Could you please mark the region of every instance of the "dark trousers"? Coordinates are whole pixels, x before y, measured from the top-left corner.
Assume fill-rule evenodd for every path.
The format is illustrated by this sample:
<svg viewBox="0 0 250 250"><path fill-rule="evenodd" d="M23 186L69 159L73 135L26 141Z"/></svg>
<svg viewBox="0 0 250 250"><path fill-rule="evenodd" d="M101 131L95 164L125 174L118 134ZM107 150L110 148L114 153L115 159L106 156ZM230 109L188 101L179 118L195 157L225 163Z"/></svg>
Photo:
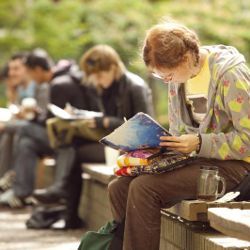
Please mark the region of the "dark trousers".
<svg viewBox="0 0 250 250"><path fill-rule="evenodd" d="M13 187L15 194L19 197L26 197L32 194L34 188L35 180L35 176L37 163L40 158L46 155L54 155L56 158L56 170L54 188L63 189L67 188L68 180L76 159L75 152L75 148L72 146L57 149L56 151L50 147L49 141L47 133L46 128L32 122L29 126L27 126L20 131L19 138L17 145L17 151L15 159L14 169L16 173L16 180ZM70 185L75 185L74 180Z"/></svg>
<svg viewBox="0 0 250 250"><path fill-rule="evenodd" d="M4 133L0 135L0 177L2 177L7 171L11 170L12 166L11 165L11 161L13 153L12 151L13 147L12 148L14 134L6 133Z"/></svg>
<svg viewBox="0 0 250 250"><path fill-rule="evenodd" d="M16 148L15 146L18 142L18 137L19 131L26 127L27 125L28 127L30 123L29 121L21 120L15 120L6 124L5 131L0 133L0 177L6 172L13 169L13 164L14 164L13 160L15 157L16 152Z"/></svg>
<svg viewBox="0 0 250 250"><path fill-rule="evenodd" d="M14 162L14 170L16 173L16 180L13 187L15 194L19 197L26 197L32 194L34 188L35 178L35 172L38 160L41 156L46 155L50 155L54 153L54 152L50 147L48 138L46 128L42 126L35 123L31 123L19 130L19 134L18 141L15 147L16 152Z"/></svg>
<svg viewBox="0 0 250 250"><path fill-rule="evenodd" d="M160 209L170 207L175 204L184 199L196 199L197 182L199 175L199 170L202 165L218 166L219 170L219 174L226 179L227 191L231 190L237 186L250 169L250 164L240 161L228 161L212 160L201 158L188 166L158 175L142 175L136 178L130 177L118 177L109 184L109 197L113 216L115 220L119 222L126 217L125 224L123 250L155 250L159 249L160 233L160 220L161 218Z"/></svg>

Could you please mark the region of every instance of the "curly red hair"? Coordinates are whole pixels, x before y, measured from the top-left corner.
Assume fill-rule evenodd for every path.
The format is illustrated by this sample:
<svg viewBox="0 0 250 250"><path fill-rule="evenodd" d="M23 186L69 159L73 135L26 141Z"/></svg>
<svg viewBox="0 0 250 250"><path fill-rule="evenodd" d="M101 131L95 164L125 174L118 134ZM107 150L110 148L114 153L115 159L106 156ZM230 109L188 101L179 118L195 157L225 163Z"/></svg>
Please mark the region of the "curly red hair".
<svg viewBox="0 0 250 250"><path fill-rule="evenodd" d="M196 65L199 61L199 47L200 43L198 37L195 32L180 24L172 22L166 22L154 26L148 31L145 38L142 52L144 61L147 67L156 68L174 68L179 66L185 60L185 56L187 52L191 52L194 56Z"/></svg>

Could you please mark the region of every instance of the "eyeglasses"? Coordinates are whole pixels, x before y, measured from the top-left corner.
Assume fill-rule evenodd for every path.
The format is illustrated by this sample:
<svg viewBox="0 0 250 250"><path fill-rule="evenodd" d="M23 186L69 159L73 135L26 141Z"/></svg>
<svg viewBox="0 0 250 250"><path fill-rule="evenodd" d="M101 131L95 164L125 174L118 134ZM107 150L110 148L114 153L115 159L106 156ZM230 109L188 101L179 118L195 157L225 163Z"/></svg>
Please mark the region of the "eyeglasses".
<svg viewBox="0 0 250 250"><path fill-rule="evenodd" d="M174 76L174 73L162 74L161 75L153 72L152 73L151 72L152 76L156 78L164 81L165 82L171 82Z"/></svg>

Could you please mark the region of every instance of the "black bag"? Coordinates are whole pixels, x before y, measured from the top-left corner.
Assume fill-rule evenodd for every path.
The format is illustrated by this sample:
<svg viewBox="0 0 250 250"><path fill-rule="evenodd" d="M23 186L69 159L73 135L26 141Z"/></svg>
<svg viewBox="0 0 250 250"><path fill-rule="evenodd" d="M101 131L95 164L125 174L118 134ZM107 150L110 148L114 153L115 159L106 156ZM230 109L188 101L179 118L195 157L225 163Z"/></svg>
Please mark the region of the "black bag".
<svg viewBox="0 0 250 250"><path fill-rule="evenodd" d="M244 178L240 184L236 189L235 191L240 191L240 195L234 199L237 201L246 201L250 200L250 173L248 173L248 175Z"/></svg>
<svg viewBox="0 0 250 250"><path fill-rule="evenodd" d="M44 206L43 207L39 207L35 209L31 215L31 216L26 222L26 227L30 229L45 229L50 228L50 226L59 220L65 218L65 215L66 207L64 206L48 207Z"/></svg>

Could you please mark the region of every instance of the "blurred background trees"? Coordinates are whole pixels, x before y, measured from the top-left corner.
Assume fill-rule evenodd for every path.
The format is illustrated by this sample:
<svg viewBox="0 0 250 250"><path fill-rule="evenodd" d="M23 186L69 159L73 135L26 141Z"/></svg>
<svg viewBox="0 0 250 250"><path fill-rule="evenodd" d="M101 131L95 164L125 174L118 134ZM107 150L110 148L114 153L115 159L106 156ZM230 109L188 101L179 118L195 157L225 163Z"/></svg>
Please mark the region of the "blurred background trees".
<svg viewBox="0 0 250 250"><path fill-rule="evenodd" d="M62 58L72 58L77 61L84 51L95 44L105 43L114 47L119 53L129 69L141 75L148 80L153 89L156 108L158 118L165 117L167 103L166 86L159 84L154 84L153 80L148 76L140 56L140 49L146 30L152 25L160 21L163 16L169 16L195 29L200 36L202 44L216 44L220 43L237 47L250 61L250 34L249 30L250 24L250 0L222 0L218 1L212 0L181 0L177 1L143 0L49 0L0 0L0 67L4 65L12 53L24 50L30 50L38 47L46 49L55 60ZM3 94L0 93L0 104L3 105Z"/></svg>

